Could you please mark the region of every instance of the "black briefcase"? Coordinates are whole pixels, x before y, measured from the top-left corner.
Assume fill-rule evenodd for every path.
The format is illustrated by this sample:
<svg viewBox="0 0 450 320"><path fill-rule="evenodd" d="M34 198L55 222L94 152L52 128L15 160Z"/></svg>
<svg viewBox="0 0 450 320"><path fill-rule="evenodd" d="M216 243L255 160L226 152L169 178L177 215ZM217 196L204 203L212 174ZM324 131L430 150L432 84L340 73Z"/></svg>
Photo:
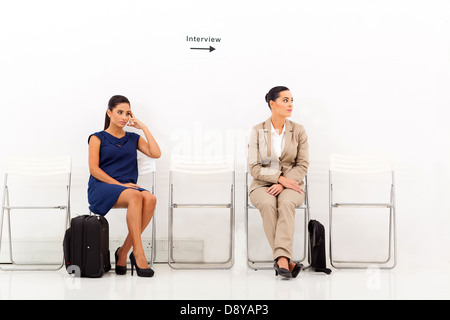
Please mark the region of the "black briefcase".
<svg viewBox="0 0 450 320"><path fill-rule="evenodd" d="M96 278L100 278L107 272L111 270L109 244L109 225L107 219L101 216L82 215L72 219L70 227L66 231L63 244L63 248L66 268L69 274L74 274L83 277Z"/></svg>
<svg viewBox="0 0 450 320"><path fill-rule="evenodd" d="M323 272L329 275L332 271L326 267L326 261L325 238L325 229L323 225L319 221L315 220L310 220L308 227L311 251L311 255L310 259L311 265L311 269L317 272Z"/></svg>

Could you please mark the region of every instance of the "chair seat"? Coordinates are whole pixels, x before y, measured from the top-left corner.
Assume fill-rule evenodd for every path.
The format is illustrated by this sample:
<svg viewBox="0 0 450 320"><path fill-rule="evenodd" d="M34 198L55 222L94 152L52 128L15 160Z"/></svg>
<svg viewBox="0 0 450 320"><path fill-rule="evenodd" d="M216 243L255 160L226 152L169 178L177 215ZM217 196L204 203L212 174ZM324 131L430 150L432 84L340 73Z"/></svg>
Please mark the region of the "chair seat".
<svg viewBox="0 0 450 320"><path fill-rule="evenodd" d="M65 206L4 206L3 208L6 210L19 210L38 209L48 209L46 210L53 209L65 210L69 207Z"/></svg>
<svg viewBox="0 0 450 320"><path fill-rule="evenodd" d="M303 209L308 209L307 206L304 205L300 206L299 206L294 209L301 209L305 210ZM258 209L254 206L249 204L247 207L249 209Z"/></svg>
<svg viewBox="0 0 450 320"><path fill-rule="evenodd" d="M232 204L175 204L175 203L171 205L174 208L232 208Z"/></svg>
<svg viewBox="0 0 450 320"><path fill-rule="evenodd" d="M349 207L368 208L392 208L394 204L390 203L335 203L331 206L335 208L342 207Z"/></svg>

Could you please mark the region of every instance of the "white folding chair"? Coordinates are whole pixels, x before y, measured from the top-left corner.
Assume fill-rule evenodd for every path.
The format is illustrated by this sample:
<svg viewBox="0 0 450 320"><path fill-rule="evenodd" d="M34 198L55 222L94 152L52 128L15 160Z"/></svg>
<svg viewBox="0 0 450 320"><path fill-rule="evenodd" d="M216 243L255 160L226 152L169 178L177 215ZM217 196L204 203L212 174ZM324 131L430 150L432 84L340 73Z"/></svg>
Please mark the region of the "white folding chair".
<svg viewBox="0 0 450 320"><path fill-rule="evenodd" d="M10 263L7 264L16 267L0 268L0 270L7 271L42 271L57 270L61 269L64 264L64 257L62 257L62 262L58 265L44 262L22 263L18 263L14 260L13 253L12 233L11 222L11 212L14 210L53 210L51 209L64 210L66 213L64 231L68 228L70 219L70 199L71 185L72 161L70 157L57 157L59 158L41 159L12 158L7 161L7 170L5 175L0 228L0 252L1 248L3 225L6 210L7 213L9 241L9 253ZM15 176L24 178L38 178L62 176L66 176L67 178L65 186L67 190L67 198L63 204L51 206L11 206L9 194L10 187L8 178ZM62 242L63 233L61 239ZM55 267L53 270L51 267Z"/></svg>
<svg viewBox="0 0 450 320"><path fill-rule="evenodd" d="M234 256L235 212L235 164L234 157L208 158L195 159L195 158L173 155L171 161L171 167L169 175L169 208L168 221L169 229L168 246L169 254L168 261L170 266L175 269L230 269L234 264ZM202 261L194 262L189 262L175 261L173 253L173 243L174 235L173 231L174 221L174 209L179 208L217 209L230 209L230 235L229 260L222 262L206 262ZM198 204L174 203L174 190L173 182L175 174L185 174L193 176L198 175L213 175L223 173L230 173L232 182L230 196L230 203L218 204Z"/></svg>
<svg viewBox="0 0 450 320"><path fill-rule="evenodd" d="M248 267L254 270L266 270L273 269L273 260L251 260L249 252L249 209L258 209L250 204L249 197L249 178L248 165L245 166L246 171L245 190L245 201L246 223L246 237L247 257L247 261ZM310 257L310 249L309 240L308 225L310 214L310 210L308 192L308 181L306 176L305 179L305 197L304 204L295 208L296 212L298 210L304 210L304 228L303 233L304 237L303 252L302 257L296 262L303 262ZM303 269L307 269L311 266L304 266Z"/></svg>
<svg viewBox="0 0 450 320"><path fill-rule="evenodd" d="M143 157L138 157L138 173L139 171L138 184L142 187L148 189L154 196L156 191L156 163L155 159L145 156L141 156ZM149 266L152 267L155 262L156 250L156 218L155 220L156 212L156 208L152 220L152 241L151 254L151 258L149 262ZM149 187L145 185L140 185L139 182L140 180L150 176L152 181ZM96 215L91 212L90 213L92 215Z"/></svg>
<svg viewBox="0 0 450 320"><path fill-rule="evenodd" d="M330 234L330 261L333 267L339 269L361 269L370 266L376 266L382 269L391 269L395 267L397 262L396 223L395 181L395 177L393 167L390 160L380 158L360 157L332 154L330 158L329 183L329 212ZM387 254L387 258L380 261L337 260L333 260L333 215L337 214L332 210L338 208L384 208L389 209L389 241ZM389 174L391 179L390 194L390 201L385 203L363 203L341 202L334 202L333 198L334 194L333 176L338 173L343 174L347 177L358 175L366 175Z"/></svg>

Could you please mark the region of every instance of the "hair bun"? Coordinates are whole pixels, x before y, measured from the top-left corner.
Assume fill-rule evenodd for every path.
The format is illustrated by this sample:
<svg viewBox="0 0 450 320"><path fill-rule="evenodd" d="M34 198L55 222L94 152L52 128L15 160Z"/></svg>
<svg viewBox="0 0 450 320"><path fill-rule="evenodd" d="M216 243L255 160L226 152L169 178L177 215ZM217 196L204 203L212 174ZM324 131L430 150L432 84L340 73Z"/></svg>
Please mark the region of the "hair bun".
<svg viewBox="0 0 450 320"><path fill-rule="evenodd" d="M280 92L284 91L288 91L290 90L286 87L282 86L278 86L273 88L266 94L265 99L268 104L271 110L270 101L274 101L279 98Z"/></svg>

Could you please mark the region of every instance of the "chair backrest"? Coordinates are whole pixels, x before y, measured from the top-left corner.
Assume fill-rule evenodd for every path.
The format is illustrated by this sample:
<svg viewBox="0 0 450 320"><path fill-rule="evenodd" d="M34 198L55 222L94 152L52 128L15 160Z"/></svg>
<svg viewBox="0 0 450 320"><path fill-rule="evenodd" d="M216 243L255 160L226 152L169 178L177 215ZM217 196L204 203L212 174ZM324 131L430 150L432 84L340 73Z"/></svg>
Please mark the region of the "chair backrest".
<svg viewBox="0 0 450 320"><path fill-rule="evenodd" d="M17 157L8 159L6 173L9 175L23 176L30 177L42 177L59 175L68 174L72 174L72 159L68 156L63 157L47 158L33 159L22 157Z"/></svg>
<svg viewBox="0 0 450 320"><path fill-rule="evenodd" d="M353 174L373 174L391 172L393 171L393 166L391 160L386 158L380 157L379 158L375 157L353 156L336 154L332 154L330 157L330 171L340 172L344 173Z"/></svg>
<svg viewBox="0 0 450 320"><path fill-rule="evenodd" d="M192 174L204 175L231 172L235 172L235 160L233 156L197 158L193 157L185 157L173 154L171 160L171 171Z"/></svg>
<svg viewBox="0 0 450 320"><path fill-rule="evenodd" d="M145 156L143 157L138 158L138 169L139 175L145 175L150 174L156 172L156 163L155 159Z"/></svg>

